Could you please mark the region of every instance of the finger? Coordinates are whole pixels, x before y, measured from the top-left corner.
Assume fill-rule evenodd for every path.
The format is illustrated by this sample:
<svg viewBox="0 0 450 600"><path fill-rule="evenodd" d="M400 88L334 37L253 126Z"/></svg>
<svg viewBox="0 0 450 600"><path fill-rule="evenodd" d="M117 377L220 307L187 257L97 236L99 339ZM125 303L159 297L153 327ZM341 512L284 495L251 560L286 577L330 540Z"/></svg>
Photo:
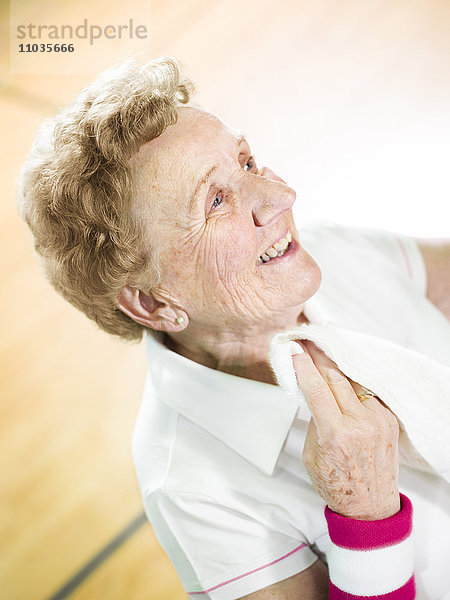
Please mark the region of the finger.
<svg viewBox="0 0 450 600"><path fill-rule="evenodd" d="M358 397L359 397L366 394L375 395L367 388L349 378L349 382Z"/></svg>
<svg viewBox="0 0 450 600"><path fill-rule="evenodd" d="M363 387L359 386L363 391L361 395L356 389L355 391L357 394L361 404L365 409L369 409L377 413L381 414L385 411L389 411L392 415L396 416L391 410L379 397L375 395L371 392L367 393Z"/></svg>
<svg viewBox="0 0 450 600"><path fill-rule="evenodd" d="M318 370L327 383L335 398L342 413L357 417L361 415L361 404L357 395L349 379L342 373L334 362L321 350L312 343L308 341L307 347L312 359Z"/></svg>
<svg viewBox="0 0 450 600"><path fill-rule="evenodd" d="M373 410L378 412L382 411L381 412L385 410L384 406L382 404L378 398L379 397L373 396L365 396L367 397L362 397L360 400L361 404L364 408Z"/></svg>
<svg viewBox="0 0 450 600"><path fill-rule="evenodd" d="M293 362L297 377L298 384L300 389L304 395L312 416L315 422L320 436L326 433L342 416L340 409L328 385L321 375L304 346L300 344L304 351L302 353L293 355Z"/></svg>
<svg viewBox="0 0 450 600"><path fill-rule="evenodd" d="M375 394L372 391L358 383L350 379L348 379L362 405L367 408L369 407L373 409L382 409L384 408L392 412L386 404Z"/></svg>
<svg viewBox="0 0 450 600"><path fill-rule="evenodd" d="M316 425L314 419L311 419L309 423L306 435L302 454L302 458L305 465L308 469L314 465L315 459L318 446L318 433Z"/></svg>

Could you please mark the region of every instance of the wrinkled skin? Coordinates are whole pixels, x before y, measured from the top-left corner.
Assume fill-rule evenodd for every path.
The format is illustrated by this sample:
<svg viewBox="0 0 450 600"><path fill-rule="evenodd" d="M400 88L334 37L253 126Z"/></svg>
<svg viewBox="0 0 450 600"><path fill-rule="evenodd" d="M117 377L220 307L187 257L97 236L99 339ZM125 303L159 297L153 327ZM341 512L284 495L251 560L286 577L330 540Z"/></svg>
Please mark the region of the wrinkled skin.
<svg viewBox="0 0 450 600"><path fill-rule="evenodd" d="M148 222L149 242L157 247L162 278L160 285L149 294L147 290L141 290L140 298L134 298L135 306L130 305L131 291L126 289L121 299L122 310L146 326L169 332L173 349L197 361L212 367L267 381L274 380L267 363L269 342L275 332L301 322L303 305L318 289L321 276L318 266L300 244L293 255L277 263L258 264L257 259L270 246L290 231L294 239L299 240L292 213L292 206L296 198L294 190L268 168L257 166L247 142L210 113L194 108L180 108L178 122L169 127L157 138L144 145L130 162L140 214ZM209 177L193 196L197 185L212 167L216 167ZM178 316L183 318L183 324L175 323ZM138 299L143 309L139 312Z"/></svg>
<svg viewBox="0 0 450 600"><path fill-rule="evenodd" d="M118 306L133 319L146 326L166 333L166 344L177 352L206 366L261 381L274 382L268 362L270 340L274 334L305 321L302 312L305 303L319 288L321 276L318 266L301 245L293 219L292 206L296 198L294 190L268 168L257 166L247 142L211 114L197 108L180 108L178 122L169 127L157 138L144 145L130 162L136 197L136 214L147 222L149 245L156 248L161 278L159 285L150 289L125 286L118 300ZM392 414L375 399L361 404L350 383L327 358L310 344L309 352L295 358L297 374L313 415L306 442L303 457L313 484L332 510L353 518L376 519L391 515L400 508L397 486L398 462L398 426ZM288 232L292 234L294 251L277 261L259 264L257 258Z"/></svg>
<svg viewBox="0 0 450 600"><path fill-rule="evenodd" d="M360 401L356 393L361 393L361 386L347 379L327 356L310 342L301 342L307 352L294 356L294 363L300 387L304 394L313 417L310 422L303 451L303 460L314 486L331 510L347 517L366 520L375 520L390 517L400 509L400 500L398 490L398 476L399 464L398 443L399 427L396 417L376 398L370 398Z"/></svg>

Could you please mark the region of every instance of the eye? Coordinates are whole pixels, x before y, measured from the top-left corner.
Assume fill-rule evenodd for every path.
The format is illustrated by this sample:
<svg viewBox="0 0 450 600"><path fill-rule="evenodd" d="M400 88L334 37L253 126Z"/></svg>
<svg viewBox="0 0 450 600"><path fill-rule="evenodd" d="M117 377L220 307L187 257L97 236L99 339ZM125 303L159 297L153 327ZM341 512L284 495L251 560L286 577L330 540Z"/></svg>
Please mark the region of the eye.
<svg viewBox="0 0 450 600"><path fill-rule="evenodd" d="M257 166L255 160L253 156L251 156L243 166L244 170L249 171L257 172L258 171Z"/></svg>
<svg viewBox="0 0 450 600"><path fill-rule="evenodd" d="M216 208L223 200L223 193L221 192L217 192L219 193L216 193L214 201L212 205L212 209Z"/></svg>

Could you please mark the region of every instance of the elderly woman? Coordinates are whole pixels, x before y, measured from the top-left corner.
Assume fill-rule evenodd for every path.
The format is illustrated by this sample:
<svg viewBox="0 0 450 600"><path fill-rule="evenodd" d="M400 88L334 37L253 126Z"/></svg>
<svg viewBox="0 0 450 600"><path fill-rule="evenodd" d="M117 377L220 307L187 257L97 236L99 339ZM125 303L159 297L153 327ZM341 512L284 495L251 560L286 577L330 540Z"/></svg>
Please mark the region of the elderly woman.
<svg viewBox="0 0 450 600"><path fill-rule="evenodd" d="M292 411L285 392L277 386L268 359L272 336L304 324L320 322L382 337L450 364L449 244L424 242L383 232L321 225L297 231L291 212L296 192L268 168L256 165L247 140L209 113L190 103L191 85L173 59L159 59L142 66L129 62L105 72L41 130L23 171L20 210L32 230L50 282L61 294L107 332L136 342L147 332L149 371L133 439L133 452L146 513L191 598L236 599L403 598L441 599L450 588L450 487L438 474L399 464L397 419L379 398L345 376L330 359L311 342L293 343L293 360L299 384L313 419ZM415 513L415 539L411 536L413 504Z"/></svg>

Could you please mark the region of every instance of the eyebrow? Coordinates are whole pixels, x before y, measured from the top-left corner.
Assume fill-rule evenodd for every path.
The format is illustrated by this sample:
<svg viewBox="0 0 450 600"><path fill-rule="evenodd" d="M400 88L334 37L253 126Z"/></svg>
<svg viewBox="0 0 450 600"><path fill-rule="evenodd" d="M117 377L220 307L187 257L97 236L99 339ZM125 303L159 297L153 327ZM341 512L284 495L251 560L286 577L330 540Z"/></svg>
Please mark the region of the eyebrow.
<svg viewBox="0 0 450 600"><path fill-rule="evenodd" d="M194 207L197 196L200 189L203 185L205 185L212 174L218 167L218 165L214 165L205 172L203 174L197 182L196 186L190 200L189 209L190 211ZM241 145L243 141L246 141L245 135L241 134L236 137L236 146L237 148Z"/></svg>
<svg viewBox="0 0 450 600"><path fill-rule="evenodd" d="M210 167L201 177L198 181L192 196L191 206L192 208L193 204L202 185L206 184L208 180L212 174L218 167L218 165L213 165L215 166Z"/></svg>

